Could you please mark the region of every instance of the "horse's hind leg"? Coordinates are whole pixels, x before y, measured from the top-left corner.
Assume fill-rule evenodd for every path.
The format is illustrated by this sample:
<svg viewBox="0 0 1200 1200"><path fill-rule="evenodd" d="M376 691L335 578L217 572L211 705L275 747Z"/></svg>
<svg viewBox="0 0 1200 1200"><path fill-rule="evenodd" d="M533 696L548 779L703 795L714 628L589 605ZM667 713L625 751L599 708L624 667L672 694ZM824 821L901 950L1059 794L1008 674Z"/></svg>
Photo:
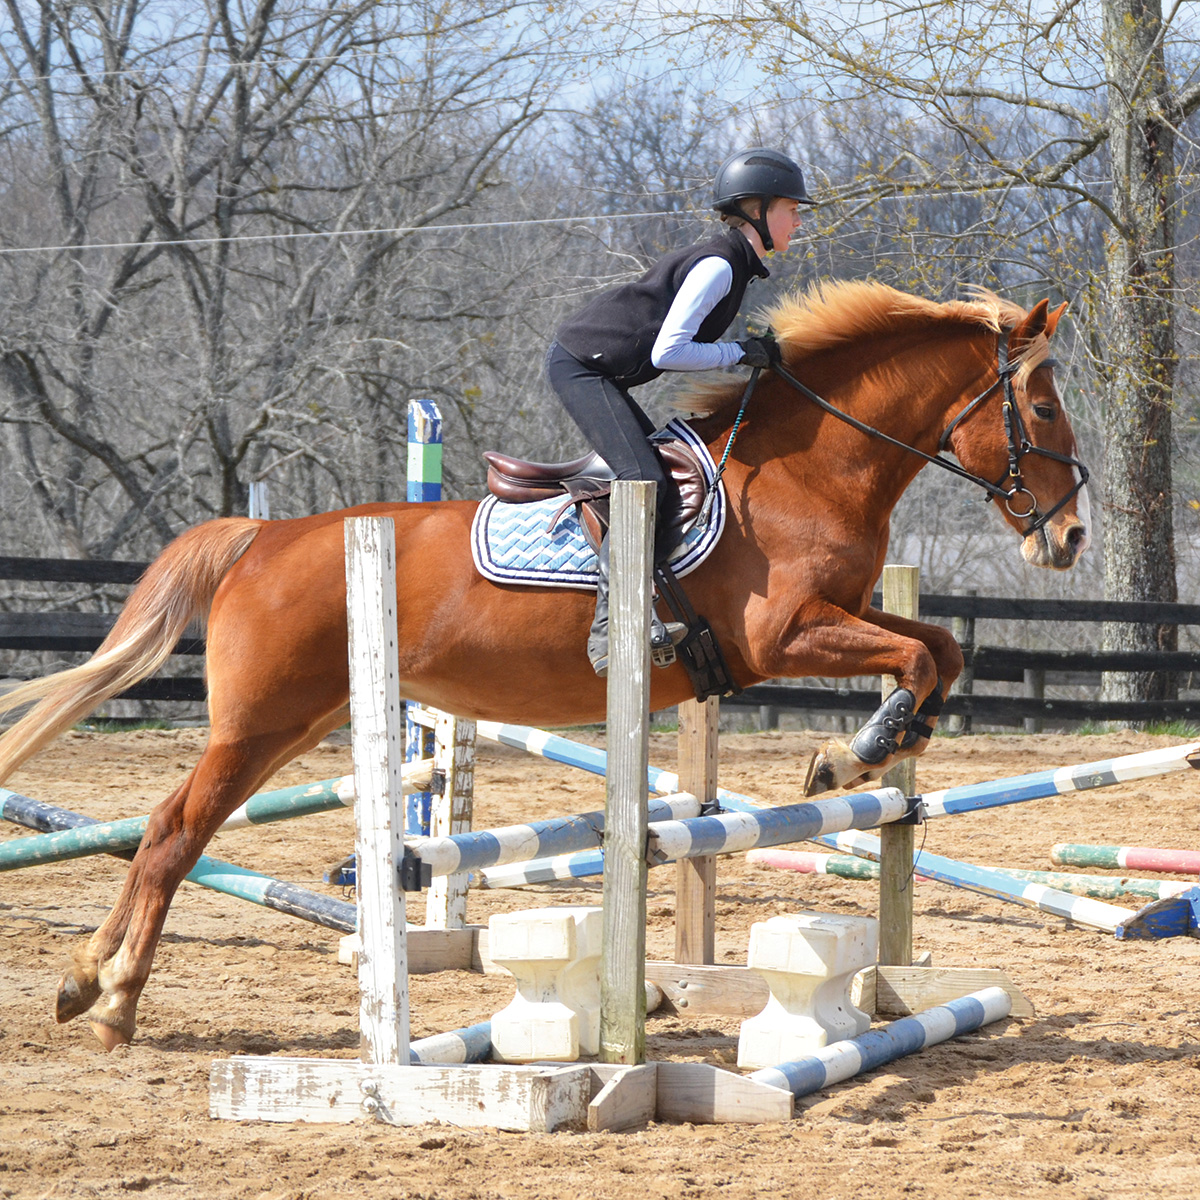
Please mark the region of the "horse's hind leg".
<svg viewBox="0 0 1200 1200"><path fill-rule="evenodd" d="M108 1050L133 1039L138 1002L149 975L166 915L175 892L223 821L284 763L317 743L328 732L345 721L349 712L342 706L309 727L222 741L215 733L185 783L153 812L115 907L87 944L76 953L74 964L60 981L55 1017L60 1023L87 1012L94 1032Z"/></svg>

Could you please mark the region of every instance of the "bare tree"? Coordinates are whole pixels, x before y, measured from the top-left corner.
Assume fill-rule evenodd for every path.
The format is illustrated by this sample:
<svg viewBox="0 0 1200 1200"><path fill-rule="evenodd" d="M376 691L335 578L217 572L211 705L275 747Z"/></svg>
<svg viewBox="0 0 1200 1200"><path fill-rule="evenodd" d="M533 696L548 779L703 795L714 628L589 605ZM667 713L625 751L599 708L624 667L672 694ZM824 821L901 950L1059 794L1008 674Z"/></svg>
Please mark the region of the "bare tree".
<svg viewBox="0 0 1200 1200"><path fill-rule="evenodd" d="M391 445L390 433L372 438L361 422L389 425L398 400L377 411L411 345L395 322L454 321L458 312L420 299L433 272L418 236L474 203L497 179L498 164L544 111L553 41L534 8L519 1L389 5L363 1L333 8L300 0L241 8L219 0L173 11L173 27L139 0L100 6L45 0L34 9L6 0L9 19L0 47L9 75L0 97L0 148L10 169L0 207L4 293L0 318L0 418L9 425L12 462L25 490L12 496L17 508L47 524L49 540L81 555L106 555L129 545L160 543L198 517L243 510L249 480L301 461L324 499L355 499L359 473L344 451Z"/></svg>

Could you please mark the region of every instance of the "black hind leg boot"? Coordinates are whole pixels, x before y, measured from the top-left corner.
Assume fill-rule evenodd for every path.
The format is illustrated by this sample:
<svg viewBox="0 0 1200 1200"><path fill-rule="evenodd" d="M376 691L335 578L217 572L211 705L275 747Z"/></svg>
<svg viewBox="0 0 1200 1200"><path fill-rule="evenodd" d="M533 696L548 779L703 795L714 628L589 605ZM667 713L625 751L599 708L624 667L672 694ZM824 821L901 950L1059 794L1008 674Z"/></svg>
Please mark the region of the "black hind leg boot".
<svg viewBox="0 0 1200 1200"><path fill-rule="evenodd" d="M606 535L601 541L598 551L598 574L595 613L588 639L587 650L589 660L598 677L606 677L608 669L609 642L608 633L610 572L609 565L609 539Z"/></svg>

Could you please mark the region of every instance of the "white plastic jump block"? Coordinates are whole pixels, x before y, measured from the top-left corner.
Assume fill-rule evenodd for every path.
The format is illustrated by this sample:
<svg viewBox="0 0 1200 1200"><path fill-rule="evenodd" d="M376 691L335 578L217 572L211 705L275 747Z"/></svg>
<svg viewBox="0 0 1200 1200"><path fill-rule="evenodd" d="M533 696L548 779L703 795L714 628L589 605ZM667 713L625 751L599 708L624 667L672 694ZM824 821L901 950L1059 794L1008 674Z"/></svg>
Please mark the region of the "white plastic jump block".
<svg viewBox="0 0 1200 1200"><path fill-rule="evenodd" d="M599 1050L601 908L564 906L493 915L489 922L489 955L493 962L511 972L516 980L517 992L509 1005L491 1017L492 1058L501 1062L577 1061L581 1054L596 1054Z"/></svg>
<svg viewBox="0 0 1200 1200"><path fill-rule="evenodd" d="M850 990L854 975L877 960L878 922L872 918L813 913L777 916L752 926L747 965L764 977L772 996L761 1013L741 1023L737 1066L747 1069L770 1066L804 1057L832 1042L858 1036L870 1028L870 1017L851 1003Z"/></svg>

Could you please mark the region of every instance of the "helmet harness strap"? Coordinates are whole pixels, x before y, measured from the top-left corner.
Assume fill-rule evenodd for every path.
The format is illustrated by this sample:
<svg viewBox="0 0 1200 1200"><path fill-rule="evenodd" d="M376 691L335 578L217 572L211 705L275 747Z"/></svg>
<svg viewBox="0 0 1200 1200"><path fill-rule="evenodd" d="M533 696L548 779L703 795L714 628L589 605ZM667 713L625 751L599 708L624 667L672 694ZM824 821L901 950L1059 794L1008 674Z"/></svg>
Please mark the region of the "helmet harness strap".
<svg viewBox="0 0 1200 1200"><path fill-rule="evenodd" d="M755 229L759 236L765 251L772 251L774 247L773 239L770 234L766 218L771 197L767 196L756 197L760 202L761 208L760 217L752 217L737 201L726 204L726 211L743 219Z"/></svg>

